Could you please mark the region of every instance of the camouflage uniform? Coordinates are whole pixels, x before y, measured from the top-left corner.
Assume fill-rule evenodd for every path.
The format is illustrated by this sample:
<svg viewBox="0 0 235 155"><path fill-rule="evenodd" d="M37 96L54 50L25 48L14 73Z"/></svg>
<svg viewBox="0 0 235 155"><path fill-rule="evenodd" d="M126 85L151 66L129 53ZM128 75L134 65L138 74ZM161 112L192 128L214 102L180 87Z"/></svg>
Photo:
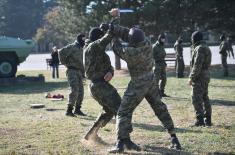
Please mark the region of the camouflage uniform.
<svg viewBox="0 0 235 155"><path fill-rule="evenodd" d="M154 75L152 70L154 63L152 55L152 47L149 42L145 41L141 42L136 45L127 47L123 49L121 44L118 40L114 40L113 49L116 54L122 59L126 61L127 63L131 78L130 83L129 81L128 87L124 94L121 104L118 111L117 118L117 131L118 139L124 139L129 138L129 134L133 131L131 121L133 112L140 102L145 98L151 106L154 111L155 115L159 118L163 125L168 131L169 133L174 134L174 125L170 115L165 104L161 101L158 90L156 83L155 85ZM126 35L127 30L120 27L116 31L117 35L122 38L126 38L127 34Z"/></svg>
<svg viewBox="0 0 235 155"><path fill-rule="evenodd" d="M84 95L84 91L83 82L84 75L83 56L83 51L79 44L76 42L73 43L68 45L61 49L59 53L60 59L63 65L64 65L67 67L66 74L70 88L70 92L68 100L69 103L68 104L69 107L75 107L80 109L83 99Z"/></svg>
<svg viewBox="0 0 235 155"><path fill-rule="evenodd" d="M155 76L155 80L158 87L159 85L159 89L161 93L164 93L165 87L167 81L166 74L166 67L167 65L165 61L166 52L164 48L164 45L160 44L158 40L153 46L153 57L155 61L155 68L154 72ZM160 80L160 84L159 82Z"/></svg>
<svg viewBox="0 0 235 155"><path fill-rule="evenodd" d="M228 76L228 70L227 59L228 53L227 53L229 50L228 43L226 41L222 41L219 48L220 51L219 52L221 55L221 59L224 72L224 76Z"/></svg>
<svg viewBox="0 0 235 155"><path fill-rule="evenodd" d="M185 68L183 56L183 48L181 44L180 44L177 40L174 46L174 47L176 54L176 76L179 77L183 77L184 75L184 68Z"/></svg>
<svg viewBox="0 0 235 155"><path fill-rule="evenodd" d="M109 57L105 52L106 47L110 42L112 40L112 36L110 33L106 33L102 38L90 43L87 40L87 42L84 49L85 59L85 70L87 78L92 81L91 82L89 88L94 99L102 106L104 111L97 119L95 123L97 126L102 127L106 125L112 118L116 114L118 109L121 102L121 99L117 91L110 83L105 81L103 77L107 74L106 73L110 72L114 75L114 71L110 61Z"/></svg>
<svg viewBox="0 0 235 155"><path fill-rule="evenodd" d="M199 119L203 119L204 117L209 118L211 117L212 110L209 102L208 91L208 85L210 81L210 75L209 68L211 64L211 52L209 48L204 41L200 41L193 46L192 53L191 68L191 72L189 77L192 81L192 103L196 112L196 118Z"/></svg>
<svg viewBox="0 0 235 155"><path fill-rule="evenodd" d="M228 51L229 54L229 58L230 56L230 52L231 54L234 59L234 54L232 44L232 40L229 36L228 41L228 46L229 52Z"/></svg>

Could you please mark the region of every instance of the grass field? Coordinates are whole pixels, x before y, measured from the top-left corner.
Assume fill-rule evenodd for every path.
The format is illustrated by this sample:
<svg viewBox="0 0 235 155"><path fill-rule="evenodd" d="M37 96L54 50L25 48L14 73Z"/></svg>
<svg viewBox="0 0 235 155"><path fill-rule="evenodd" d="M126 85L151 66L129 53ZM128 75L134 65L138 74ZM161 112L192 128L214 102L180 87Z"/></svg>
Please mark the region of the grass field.
<svg viewBox="0 0 235 155"><path fill-rule="evenodd" d="M43 155L50 154L56 155L79 154L107 154L107 150L115 143L115 121L111 121L108 125L100 130L99 134L103 141L102 143L88 143L83 141L82 138L87 130L92 124L98 115L102 110L96 101L91 98L87 89L87 81L85 85L85 97L82 109L89 116L74 118L64 116L65 112L67 100L54 102L43 97L47 91L53 94L62 93L67 99L68 87L64 71L60 72L61 78L57 80L50 79L50 71L34 71L32 72L20 72L17 74L24 74L28 76L34 76L40 74L44 74L47 81L43 84L29 84L10 86L4 88L0 86L0 154L39 154ZM134 131L131 135L132 139L142 147L144 151L138 152L128 152L132 154L231 154L235 154L235 72L228 78L223 78L217 70L213 70L212 77L209 89L209 94L213 110L213 127L190 127L194 122L194 113L190 98L191 89L187 84L187 78L180 79L176 79L172 73L168 73L168 80L166 92L173 97L162 99L167 105L177 129L177 133L183 147L183 151L175 151L168 148L169 144L169 137L149 106L145 100L137 108L134 113L133 120ZM116 76L112 82L122 96L130 78L127 76ZM45 104L47 108L39 109L30 109L29 104L38 103Z"/></svg>

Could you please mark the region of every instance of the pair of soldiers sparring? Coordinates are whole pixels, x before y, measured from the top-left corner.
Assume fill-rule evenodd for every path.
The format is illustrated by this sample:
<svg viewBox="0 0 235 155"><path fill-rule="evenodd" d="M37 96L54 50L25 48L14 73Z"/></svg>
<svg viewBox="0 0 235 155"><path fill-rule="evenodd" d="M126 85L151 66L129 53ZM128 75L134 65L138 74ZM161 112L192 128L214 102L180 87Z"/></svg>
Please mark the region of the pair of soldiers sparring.
<svg viewBox="0 0 235 155"><path fill-rule="evenodd" d="M112 118L115 114L117 119L117 141L115 146L110 151L111 153L122 152L127 149L140 151L140 147L130 140L130 134L133 131L131 121L133 112L140 102L145 98L151 106L155 114L160 120L171 136L172 148L181 149L180 144L176 136L173 122L165 104L161 101L158 87L154 78L154 74L152 70L154 64L152 48L151 44L146 40L142 30L135 28L130 29L115 25L111 25L109 31L104 35L100 28L93 28L89 34L89 40L84 48L85 62L85 71L88 79L91 81L90 88L91 93L95 100L102 106L104 111L98 118L85 136L85 139L89 139L96 136L99 128L105 126ZM116 90L109 82L113 76L113 69L109 57L105 52L106 47L111 41L113 45L113 51L121 58L127 62L128 67L131 77L131 81L130 81L122 99L120 97ZM124 49L119 41L119 38L129 43L128 47Z"/></svg>

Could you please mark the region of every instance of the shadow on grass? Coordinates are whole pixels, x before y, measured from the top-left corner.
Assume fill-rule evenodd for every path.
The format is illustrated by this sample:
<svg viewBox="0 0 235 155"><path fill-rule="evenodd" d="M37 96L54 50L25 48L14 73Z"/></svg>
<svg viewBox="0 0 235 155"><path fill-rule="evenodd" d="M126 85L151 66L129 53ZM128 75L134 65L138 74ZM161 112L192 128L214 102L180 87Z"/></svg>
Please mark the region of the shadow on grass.
<svg viewBox="0 0 235 155"><path fill-rule="evenodd" d="M65 109L60 108L62 109L56 108L46 108L45 110L50 112L59 111L65 111Z"/></svg>
<svg viewBox="0 0 235 155"><path fill-rule="evenodd" d="M141 129L152 131L166 132L165 128L163 128L163 127L159 125L155 125L140 123L133 123L133 126L136 127L140 128ZM199 133L203 132L199 130L194 130L182 128L176 128L176 132L179 133L190 133L188 132L193 133Z"/></svg>
<svg viewBox="0 0 235 155"><path fill-rule="evenodd" d="M211 85L209 86L213 87L226 88L235 88L235 86L229 86L217 85Z"/></svg>
<svg viewBox="0 0 235 155"><path fill-rule="evenodd" d="M64 82L46 82L42 84L18 84L13 86L3 87L0 88L0 93L11 94L31 94L40 93L49 92L55 90L64 88L68 86L68 84L65 80Z"/></svg>
<svg viewBox="0 0 235 155"><path fill-rule="evenodd" d="M188 98L180 97L174 96L169 96L171 97L166 97L163 99L170 100L176 100L179 101L177 100L189 101L192 99Z"/></svg>
<svg viewBox="0 0 235 155"><path fill-rule="evenodd" d="M235 101L231 101L223 99L211 99L210 102L212 105L225 106L235 106Z"/></svg>
<svg viewBox="0 0 235 155"><path fill-rule="evenodd" d="M81 119L91 121L95 121L96 119L96 117L89 115L82 117L78 117ZM98 117L98 116L97 115L97 117Z"/></svg>
<svg viewBox="0 0 235 155"><path fill-rule="evenodd" d="M146 151L148 155L149 154L157 154L170 155L174 155L172 154L177 155L191 155L191 153L184 151L183 150L179 151L167 148L161 147L151 146L147 145L145 146L144 147L144 151Z"/></svg>
<svg viewBox="0 0 235 155"><path fill-rule="evenodd" d="M234 69L235 71L235 65L233 64L229 64L228 67L229 71L229 75L228 77L224 77L223 74L223 70L221 66L222 65L214 65L210 67L210 74L212 79L230 80L235 80L235 74ZM167 77L176 77L176 74L174 68L171 68L167 70ZM189 66L186 66L184 74L184 78L181 79L187 78L185 79L187 79L190 72Z"/></svg>
<svg viewBox="0 0 235 155"><path fill-rule="evenodd" d="M206 155L232 155L234 153L230 153L216 152L211 152Z"/></svg>

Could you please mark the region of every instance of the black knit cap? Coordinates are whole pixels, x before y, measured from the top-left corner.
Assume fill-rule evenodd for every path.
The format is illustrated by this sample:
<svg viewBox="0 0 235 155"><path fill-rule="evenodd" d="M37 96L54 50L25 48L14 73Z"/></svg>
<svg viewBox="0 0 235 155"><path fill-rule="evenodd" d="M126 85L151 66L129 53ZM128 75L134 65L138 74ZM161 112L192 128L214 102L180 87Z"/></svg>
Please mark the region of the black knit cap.
<svg viewBox="0 0 235 155"><path fill-rule="evenodd" d="M220 37L220 40L223 40L221 41L225 40L225 35L223 33Z"/></svg>
<svg viewBox="0 0 235 155"><path fill-rule="evenodd" d="M105 23L103 23L98 27L105 33L107 30L108 32L109 26L109 24Z"/></svg>
<svg viewBox="0 0 235 155"><path fill-rule="evenodd" d="M83 47L85 45L85 41L81 38L85 37L85 35L81 33L77 35L77 42L79 43L80 47Z"/></svg>
<svg viewBox="0 0 235 155"><path fill-rule="evenodd" d="M198 31L196 31L192 33L191 39L193 44L198 42L202 40L203 40L203 36L202 32Z"/></svg>
<svg viewBox="0 0 235 155"><path fill-rule="evenodd" d="M96 27L94 28L92 28L89 33L89 37L91 41L95 41L103 36L104 33L102 32L100 28Z"/></svg>
<svg viewBox="0 0 235 155"><path fill-rule="evenodd" d="M158 36L158 40L163 39L165 39L165 34L163 33Z"/></svg>
<svg viewBox="0 0 235 155"><path fill-rule="evenodd" d="M85 37L85 35L81 33L82 34L78 34L77 36L77 40L78 42L82 40L83 37Z"/></svg>
<svg viewBox="0 0 235 155"><path fill-rule="evenodd" d="M131 28L129 31L128 37L129 39L129 43L132 44L136 44L140 42L144 41L145 37L145 35L143 31L141 29L137 28Z"/></svg>

